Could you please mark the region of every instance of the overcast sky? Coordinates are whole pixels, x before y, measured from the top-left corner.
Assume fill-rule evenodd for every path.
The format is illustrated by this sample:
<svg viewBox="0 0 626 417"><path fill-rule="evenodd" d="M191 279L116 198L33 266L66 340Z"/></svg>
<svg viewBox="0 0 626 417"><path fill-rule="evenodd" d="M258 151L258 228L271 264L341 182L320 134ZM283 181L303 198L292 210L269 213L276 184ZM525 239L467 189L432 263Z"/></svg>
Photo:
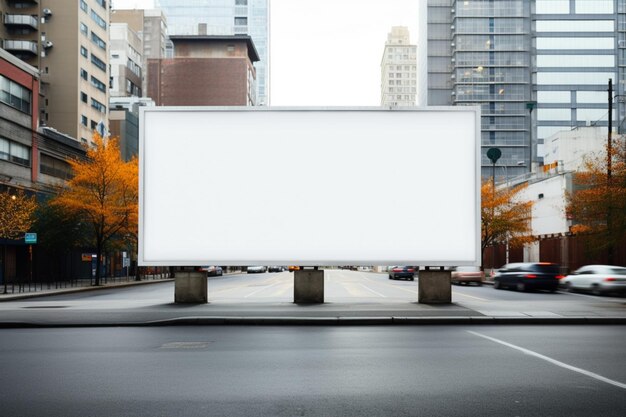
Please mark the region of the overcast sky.
<svg viewBox="0 0 626 417"><path fill-rule="evenodd" d="M411 34L411 43L417 43L418 23L418 2L427 0L271 0L271 59L271 105L276 106L376 106L380 104L380 64L387 35L392 26L408 26ZM113 8L153 8L155 3L151 0L113 0Z"/></svg>

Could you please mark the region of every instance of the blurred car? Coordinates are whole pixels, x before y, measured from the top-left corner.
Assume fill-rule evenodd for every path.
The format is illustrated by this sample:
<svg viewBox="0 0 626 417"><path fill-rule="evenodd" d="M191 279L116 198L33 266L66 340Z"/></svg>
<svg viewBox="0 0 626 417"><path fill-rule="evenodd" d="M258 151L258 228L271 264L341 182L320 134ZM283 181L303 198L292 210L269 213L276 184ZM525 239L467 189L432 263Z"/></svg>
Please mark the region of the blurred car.
<svg viewBox="0 0 626 417"><path fill-rule="evenodd" d="M282 272L286 269L282 266L269 266L268 270L270 273L273 272Z"/></svg>
<svg viewBox="0 0 626 417"><path fill-rule="evenodd" d="M247 273L263 273L267 272L267 267L265 266L248 266L247 269Z"/></svg>
<svg viewBox="0 0 626 417"><path fill-rule="evenodd" d="M505 265L497 271L494 277L494 289L513 288L519 291L540 290L547 290L553 293L558 288L560 280L564 277L560 274L560 265L546 262L540 262L538 263L511 263Z"/></svg>
<svg viewBox="0 0 626 417"><path fill-rule="evenodd" d="M460 266L455 268L451 273L451 283L460 285L462 284L475 283L480 286L484 280L484 271L481 270L480 267L472 266Z"/></svg>
<svg viewBox="0 0 626 417"><path fill-rule="evenodd" d="M400 278L409 280L413 281L415 274L415 268L408 266L393 266L389 271L389 279L396 279Z"/></svg>
<svg viewBox="0 0 626 417"><path fill-rule="evenodd" d="M295 266L291 265L293 266L288 266L289 273L290 272L296 271L301 269L300 268L299 266Z"/></svg>
<svg viewBox="0 0 626 417"><path fill-rule="evenodd" d="M611 293L626 293L626 268L622 267L607 265L588 265L580 268L564 278L561 283L569 292L580 291L589 291L595 295L599 295Z"/></svg>
<svg viewBox="0 0 626 417"><path fill-rule="evenodd" d="M222 276L223 274L223 269L219 266L205 266L200 268L200 270L205 271L206 271L208 276Z"/></svg>

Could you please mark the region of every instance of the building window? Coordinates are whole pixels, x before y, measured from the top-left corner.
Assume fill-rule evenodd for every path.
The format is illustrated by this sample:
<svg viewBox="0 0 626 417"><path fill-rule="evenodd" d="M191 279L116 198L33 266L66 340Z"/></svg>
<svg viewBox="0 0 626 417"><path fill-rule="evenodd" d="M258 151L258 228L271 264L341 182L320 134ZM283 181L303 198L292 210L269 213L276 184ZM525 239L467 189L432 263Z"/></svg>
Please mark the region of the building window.
<svg viewBox="0 0 626 417"><path fill-rule="evenodd" d="M241 6L245 6L248 5L248 1L246 0L235 0L235 5Z"/></svg>
<svg viewBox="0 0 626 417"><path fill-rule="evenodd" d="M80 48L80 53L83 57L87 58L88 56L88 51L86 47L82 46Z"/></svg>
<svg viewBox="0 0 626 417"><path fill-rule="evenodd" d="M86 93L82 92L80 93L81 99L81 101L85 103L89 102L88 101L88 97Z"/></svg>
<svg viewBox="0 0 626 417"><path fill-rule="evenodd" d="M98 46L102 49L106 51L106 42L103 40L93 32L91 34L91 38L92 42Z"/></svg>
<svg viewBox="0 0 626 417"><path fill-rule="evenodd" d="M80 7L84 12L88 12L88 6L85 0L80 0Z"/></svg>
<svg viewBox="0 0 626 417"><path fill-rule="evenodd" d="M101 28L106 30L107 26L106 21L92 9L90 15L93 21L101 27Z"/></svg>
<svg viewBox="0 0 626 417"><path fill-rule="evenodd" d="M106 0L96 0L96 1L102 8L106 9L107 5Z"/></svg>
<svg viewBox="0 0 626 417"><path fill-rule="evenodd" d="M81 68L80 71L80 77L85 80L88 80L88 73L85 69Z"/></svg>
<svg viewBox="0 0 626 417"><path fill-rule="evenodd" d="M97 122L96 122L92 120L91 123L91 130L95 130L97 127Z"/></svg>
<svg viewBox="0 0 626 417"><path fill-rule="evenodd" d="M91 107L101 112L102 113L106 113L106 106L93 98L91 100Z"/></svg>
<svg viewBox="0 0 626 417"><path fill-rule="evenodd" d="M80 31L83 35L88 36L88 29L87 25L81 22L80 25Z"/></svg>
<svg viewBox="0 0 626 417"><path fill-rule="evenodd" d="M81 115L81 124L85 127L89 126L88 125L88 119L85 115Z"/></svg>
<svg viewBox="0 0 626 417"><path fill-rule="evenodd" d="M21 144L17 143L5 138L0 138L0 160L4 160L25 166L30 166L30 148Z"/></svg>
<svg viewBox="0 0 626 417"><path fill-rule="evenodd" d="M0 101L16 109L28 114L31 114L31 91L24 87L1 75L0 76Z"/></svg>
<svg viewBox="0 0 626 417"><path fill-rule="evenodd" d="M60 159L55 158L42 153L40 163L40 173L63 179L68 179L72 177L72 171L70 165L66 162Z"/></svg>
<svg viewBox="0 0 626 417"><path fill-rule="evenodd" d="M91 85L93 86L102 92L106 92L106 85L102 82L92 75L91 78Z"/></svg>
<svg viewBox="0 0 626 417"><path fill-rule="evenodd" d="M237 26L246 26L247 24L247 17L235 17L234 20L234 25Z"/></svg>
<svg viewBox="0 0 626 417"><path fill-rule="evenodd" d="M92 53L91 58L91 62L97 67L106 73L107 67L106 63L98 58L94 55Z"/></svg>

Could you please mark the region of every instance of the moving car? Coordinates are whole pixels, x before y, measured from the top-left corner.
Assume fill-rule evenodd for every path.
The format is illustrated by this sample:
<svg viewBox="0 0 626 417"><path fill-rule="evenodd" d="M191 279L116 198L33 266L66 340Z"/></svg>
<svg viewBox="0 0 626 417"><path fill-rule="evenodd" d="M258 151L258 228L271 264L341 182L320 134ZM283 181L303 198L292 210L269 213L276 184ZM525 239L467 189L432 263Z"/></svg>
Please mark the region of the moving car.
<svg viewBox="0 0 626 417"><path fill-rule="evenodd" d="M206 266L199 268L203 271L206 271L208 276L222 276L223 274L223 269L219 266Z"/></svg>
<svg viewBox="0 0 626 417"><path fill-rule="evenodd" d="M480 267L472 266L460 266L455 268L451 273L451 282L454 284L467 284L473 282L480 286L484 279L484 271L481 270Z"/></svg>
<svg viewBox="0 0 626 417"><path fill-rule="evenodd" d="M588 265L580 268L564 278L561 283L569 292L580 291L588 291L596 295L608 294L613 292L626 293L626 268L622 267L607 265Z"/></svg>
<svg viewBox="0 0 626 417"><path fill-rule="evenodd" d="M401 278L413 281L415 274L415 268L408 266L393 266L389 271L389 279L396 279Z"/></svg>
<svg viewBox="0 0 626 417"><path fill-rule="evenodd" d="M289 272L291 272L295 271L300 270L300 267L298 266L293 266L293 265L288 267Z"/></svg>
<svg viewBox="0 0 626 417"><path fill-rule="evenodd" d="M248 266L247 269L247 273L263 273L267 272L267 267L265 266Z"/></svg>
<svg viewBox="0 0 626 417"><path fill-rule="evenodd" d="M543 262L537 263L511 263L505 265L497 271L494 277L494 289L512 288L520 291L537 290L541 289L553 292L558 288L560 280L564 277L560 274L560 267L558 264Z"/></svg>
<svg viewBox="0 0 626 417"><path fill-rule="evenodd" d="M273 272L282 272L286 269L282 266L269 266L268 270L270 273Z"/></svg>

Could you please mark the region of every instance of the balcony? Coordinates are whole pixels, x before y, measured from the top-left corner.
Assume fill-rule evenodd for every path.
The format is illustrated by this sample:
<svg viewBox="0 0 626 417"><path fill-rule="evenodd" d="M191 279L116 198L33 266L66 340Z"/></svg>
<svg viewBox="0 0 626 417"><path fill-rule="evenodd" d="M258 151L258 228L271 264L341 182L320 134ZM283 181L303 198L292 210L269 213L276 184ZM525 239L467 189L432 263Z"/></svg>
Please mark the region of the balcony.
<svg viewBox="0 0 626 417"><path fill-rule="evenodd" d="M5 14L4 19L4 23L7 27L12 28L26 28L35 31L38 29L38 21L35 17L30 15L10 14Z"/></svg>
<svg viewBox="0 0 626 417"><path fill-rule="evenodd" d="M28 54L37 55L38 50L36 41L12 40L3 40L3 48L9 52L15 55L26 55Z"/></svg>
<svg viewBox="0 0 626 417"><path fill-rule="evenodd" d="M22 9L26 8L33 7L39 4L39 0L8 0L9 6L15 8Z"/></svg>

